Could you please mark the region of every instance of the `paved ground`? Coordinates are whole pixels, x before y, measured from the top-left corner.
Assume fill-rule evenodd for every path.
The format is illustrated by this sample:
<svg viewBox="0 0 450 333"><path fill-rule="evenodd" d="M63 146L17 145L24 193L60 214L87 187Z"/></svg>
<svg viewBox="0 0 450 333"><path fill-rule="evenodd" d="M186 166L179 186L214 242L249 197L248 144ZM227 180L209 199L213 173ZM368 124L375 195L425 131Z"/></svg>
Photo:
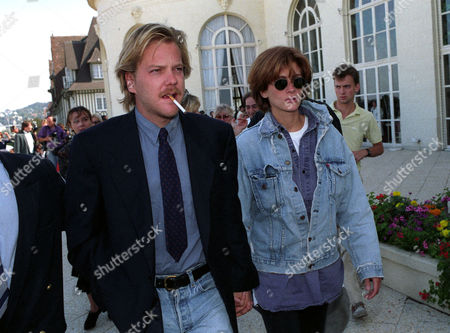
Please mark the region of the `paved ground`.
<svg viewBox="0 0 450 333"><path fill-rule="evenodd" d="M414 151L399 150L401 151L388 151L380 157L362 160L362 174L367 192L383 193L385 186L393 185L395 191L399 191L403 194L412 193L411 197L415 198L421 201L428 199L446 187L450 187L450 152L437 152L420 154ZM435 310L426 305L416 302L397 292L387 287L383 286L379 295L374 299L366 302L369 316L361 320L350 320L344 333L450 333L450 316ZM67 332L83 333L83 324L89 309L89 304L84 293L80 295L75 292L76 280L70 276L71 270L70 266L66 259L64 263L65 299L65 310L68 327ZM246 333L266 333L261 319L257 311L253 311L239 319L240 331ZM106 314L101 314L97 323L97 327L89 332L98 333L118 333L112 322L108 320Z"/></svg>

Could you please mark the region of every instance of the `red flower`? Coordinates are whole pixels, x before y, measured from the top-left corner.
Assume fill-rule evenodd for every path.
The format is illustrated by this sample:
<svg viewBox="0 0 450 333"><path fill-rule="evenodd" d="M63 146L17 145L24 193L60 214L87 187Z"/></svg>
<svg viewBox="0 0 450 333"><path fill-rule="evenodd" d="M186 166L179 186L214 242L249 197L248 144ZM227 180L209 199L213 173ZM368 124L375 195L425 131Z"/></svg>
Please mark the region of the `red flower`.
<svg viewBox="0 0 450 333"><path fill-rule="evenodd" d="M399 238L404 238L404 236L402 232L397 232L398 239Z"/></svg>
<svg viewBox="0 0 450 333"><path fill-rule="evenodd" d="M423 300L427 300L428 296L429 298L429 293L423 292L425 293L419 292L419 294Z"/></svg>
<svg viewBox="0 0 450 333"><path fill-rule="evenodd" d="M439 282L435 282L436 287L439 287L440 285L440 283Z"/></svg>
<svg viewBox="0 0 450 333"><path fill-rule="evenodd" d="M380 195L376 196L376 199L380 200L384 198L386 196L383 194L378 194Z"/></svg>
<svg viewBox="0 0 450 333"><path fill-rule="evenodd" d="M371 208L373 210L377 209L377 206L376 205L372 205Z"/></svg>
<svg viewBox="0 0 450 333"><path fill-rule="evenodd" d="M419 241L419 237L415 237L414 239L415 241Z"/></svg>

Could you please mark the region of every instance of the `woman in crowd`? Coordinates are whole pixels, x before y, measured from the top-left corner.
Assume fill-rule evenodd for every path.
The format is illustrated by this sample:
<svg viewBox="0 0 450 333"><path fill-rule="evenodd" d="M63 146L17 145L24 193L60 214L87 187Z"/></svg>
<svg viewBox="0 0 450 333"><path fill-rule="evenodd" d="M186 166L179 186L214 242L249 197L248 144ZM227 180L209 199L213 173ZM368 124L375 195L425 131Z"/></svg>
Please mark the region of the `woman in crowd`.
<svg viewBox="0 0 450 333"><path fill-rule="evenodd" d="M181 102L181 105L185 108L186 112L195 113L199 114L200 102L199 98L197 96L189 94L189 92L185 92L185 94Z"/></svg>
<svg viewBox="0 0 450 333"><path fill-rule="evenodd" d="M221 104L217 106L215 111L214 114L214 118L217 119L218 119L227 123L230 124L232 123L233 119L234 112L232 108L226 104Z"/></svg>
<svg viewBox="0 0 450 333"><path fill-rule="evenodd" d="M303 88L311 82L312 73L307 58L294 48L275 47L265 51L257 57L251 69L248 81L254 98L260 108L266 111L264 118L255 126L242 133L237 139L239 160L238 177L243 219L251 246L253 261L259 273L260 286L254 290L254 297L268 332L324 332L327 305L341 295L343 280L343 266L337 246L341 241L349 252L360 279L364 281L368 300L378 293L382 276L382 268L377 236L372 214L353 157L343 138L331 124L331 118L325 106L305 99Z"/></svg>
<svg viewBox="0 0 450 333"><path fill-rule="evenodd" d="M93 117L88 109L82 106L78 106L70 110L67 117L67 125L76 135L92 126L93 126ZM94 328L99 315L102 311L97 305L92 297L91 290L88 279L86 279L73 270L71 275L78 277L77 286L78 289L86 293L88 297L90 305L90 310L84 324L84 329L87 330ZM71 139L55 153L59 157L60 173L63 178L66 178L69 165L69 160L71 141Z"/></svg>

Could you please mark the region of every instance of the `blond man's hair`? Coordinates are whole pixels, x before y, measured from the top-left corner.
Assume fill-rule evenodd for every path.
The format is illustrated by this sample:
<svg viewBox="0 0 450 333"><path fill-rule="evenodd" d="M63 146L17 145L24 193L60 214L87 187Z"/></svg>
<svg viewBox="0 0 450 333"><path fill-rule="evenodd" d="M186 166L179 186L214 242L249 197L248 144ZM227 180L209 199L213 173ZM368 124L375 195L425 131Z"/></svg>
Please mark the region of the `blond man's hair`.
<svg viewBox="0 0 450 333"><path fill-rule="evenodd" d="M165 43L175 43L181 51L181 58L184 68L184 75L187 79L191 72L190 62L186 42L185 34L180 30L160 24L146 24L144 25L135 25L127 32L119 58L118 62L115 69L116 76L120 82L120 88L124 96L120 101L127 112L131 110L135 105L135 95L128 91L125 75L127 72L131 73L135 73L145 50L152 42Z"/></svg>

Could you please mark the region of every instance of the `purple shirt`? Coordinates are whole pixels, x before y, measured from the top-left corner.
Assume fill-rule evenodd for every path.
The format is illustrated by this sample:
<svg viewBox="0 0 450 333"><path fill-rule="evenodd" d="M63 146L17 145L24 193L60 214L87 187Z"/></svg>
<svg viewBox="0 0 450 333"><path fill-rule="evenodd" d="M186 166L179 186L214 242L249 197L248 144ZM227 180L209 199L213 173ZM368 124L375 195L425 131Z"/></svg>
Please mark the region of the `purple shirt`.
<svg viewBox="0 0 450 333"><path fill-rule="evenodd" d="M344 276L343 260L339 259L334 263L321 269L303 274L288 275L263 272L258 272L260 284L254 291L255 297L258 303L263 309L274 312L283 311L301 310L305 308L331 302L341 294ZM314 155L317 143L317 132L318 120L311 111L301 107L299 112L306 115L309 123L308 128L300 140L298 155L287 129L283 128L273 116L271 118L274 124L283 134L287 141L292 159L293 171L293 180L299 189L304 201L308 216L307 224L311 216L312 201L317 182L317 172L314 160Z"/></svg>
<svg viewBox="0 0 450 333"><path fill-rule="evenodd" d="M51 136L52 140L51 142L47 142L47 146L46 144L47 149L53 150L54 148L62 146L67 135L67 133L57 125L54 125L53 129L48 126L43 126L41 129L38 134L38 138L44 138L48 136ZM56 135L54 134L52 133L56 133Z"/></svg>

